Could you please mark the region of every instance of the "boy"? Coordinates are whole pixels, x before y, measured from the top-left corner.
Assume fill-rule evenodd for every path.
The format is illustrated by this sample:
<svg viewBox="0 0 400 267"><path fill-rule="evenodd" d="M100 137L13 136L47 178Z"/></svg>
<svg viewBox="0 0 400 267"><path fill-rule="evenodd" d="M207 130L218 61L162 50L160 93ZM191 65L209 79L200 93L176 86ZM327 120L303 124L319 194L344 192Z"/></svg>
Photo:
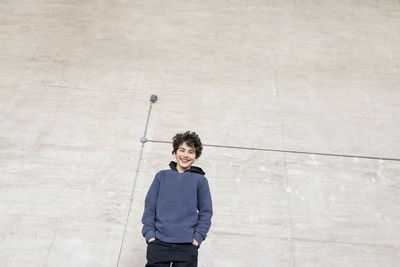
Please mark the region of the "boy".
<svg viewBox="0 0 400 267"><path fill-rule="evenodd" d="M146 196L144 213L142 219L143 226L142 233L148 243L146 256L147 260L146 267L161 266L169 267L171 263L175 267L197 267L198 249L204 239L211 225L212 209L212 202L208 182L202 169L191 165L200 157L202 150L202 142L196 133L188 131L184 133L177 133L173 138L173 149L172 154L176 158L176 162L171 161L169 170L163 170L157 173Z"/></svg>

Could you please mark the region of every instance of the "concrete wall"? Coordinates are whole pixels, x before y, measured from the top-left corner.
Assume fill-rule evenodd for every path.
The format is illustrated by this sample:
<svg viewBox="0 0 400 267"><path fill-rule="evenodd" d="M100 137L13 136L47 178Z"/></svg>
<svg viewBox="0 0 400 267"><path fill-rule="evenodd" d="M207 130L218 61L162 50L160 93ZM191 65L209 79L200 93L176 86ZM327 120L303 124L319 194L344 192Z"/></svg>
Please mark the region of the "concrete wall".
<svg viewBox="0 0 400 267"><path fill-rule="evenodd" d="M3 0L0 4L0 267L144 266L146 246L140 232L144 197L156 171L166 168L172 159L170 143L148 142L142 147L139 140L145 130L150 94L157 94L160 100L152 106L147 135L150 140L169 142L176 132L189 129L198 132L205 145L204 154L196 164L206 171L213 196L215 215L210 233L200 249L199 267L273 266L399 266L400 255L400 2L395 0L335 1L322 0L174 1L115 1L105 0L83 1L39 1Z"/></svg>

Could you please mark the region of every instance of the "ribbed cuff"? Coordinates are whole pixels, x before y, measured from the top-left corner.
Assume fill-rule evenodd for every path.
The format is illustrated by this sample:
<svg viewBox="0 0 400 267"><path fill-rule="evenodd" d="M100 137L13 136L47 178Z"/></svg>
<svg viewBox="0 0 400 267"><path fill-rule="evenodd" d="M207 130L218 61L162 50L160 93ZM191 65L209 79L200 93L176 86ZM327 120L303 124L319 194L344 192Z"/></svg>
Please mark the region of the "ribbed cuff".
<svg viewBox="0 0 400 267"><path fill-rule="evenodd" d="M150 238L155 237L155 233L152 231L148 231L149 232L146 232L145 237L146 243Z"/></svg>
<svg viewBox="0 0 400 267"><path fill-rule="evenodd" d="M194 239L198 242L199 246L200 246L200 245L204 239L203 240L203 236L198 232L195 232L193 236Z"/></svg>

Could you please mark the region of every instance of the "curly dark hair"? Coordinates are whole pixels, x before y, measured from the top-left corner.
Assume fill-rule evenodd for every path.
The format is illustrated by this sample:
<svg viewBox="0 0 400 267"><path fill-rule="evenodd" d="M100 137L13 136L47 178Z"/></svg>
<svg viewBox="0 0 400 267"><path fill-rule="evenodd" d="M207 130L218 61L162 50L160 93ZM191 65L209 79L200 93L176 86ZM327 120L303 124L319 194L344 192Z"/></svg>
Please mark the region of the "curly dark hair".
<svg viewBox="0 0 400 267"><path fill-rule="evenodd" d="M174 153L178 150L179 146L185 142L186 142L188 146L194 147L196 155L196 159L200 157L203 149L202 143L198 135L194 132L187 131L184 133L178 133L172 138L173 142L173 149L172 153Z"/></svg>

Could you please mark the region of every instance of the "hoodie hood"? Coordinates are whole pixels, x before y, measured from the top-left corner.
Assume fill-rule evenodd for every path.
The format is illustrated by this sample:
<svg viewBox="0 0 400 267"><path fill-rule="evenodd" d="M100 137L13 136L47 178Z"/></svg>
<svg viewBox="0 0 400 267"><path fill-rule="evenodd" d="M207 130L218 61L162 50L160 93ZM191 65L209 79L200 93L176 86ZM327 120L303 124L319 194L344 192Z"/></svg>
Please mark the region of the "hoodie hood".
<svg viewBox="0 0 400 267"><path fill-rule="evenodd" d="M193 172L198 173L202 175L205 175L205 173L200 167L192 166L191 165L190 169L189 169L184 172ZM171 161L169 165L172 170L177 171L178 171L176 165L177 167L177 163L173 161Z"/></svg>

